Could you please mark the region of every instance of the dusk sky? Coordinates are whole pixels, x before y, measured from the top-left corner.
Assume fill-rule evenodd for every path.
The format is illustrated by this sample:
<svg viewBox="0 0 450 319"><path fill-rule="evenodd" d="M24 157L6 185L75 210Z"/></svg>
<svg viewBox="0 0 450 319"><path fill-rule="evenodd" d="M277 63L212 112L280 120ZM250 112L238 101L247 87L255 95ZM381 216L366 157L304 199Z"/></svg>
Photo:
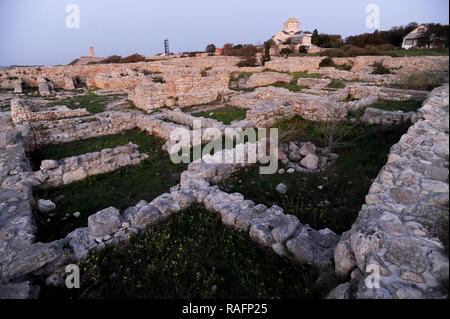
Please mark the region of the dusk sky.
<svg viewBox="0 0 450 319"><path fill-rule="evenodd" d="M223 1L201 0L173 0L169 1L117 0L0 0L0 65L44 65L67 64L77 57L89 55L89 46L94 46L97 56L106 57L115 54L125 56L135 53L150 56L163 51L163 40L169 38L171 51L177 53L185 51L204 50L207 44L213 43L220 47L225 43L262 43L281 29L284 21L291 17L296 17L301 23L301 30L312 31L317 28L321 33L340 34L344 37L355 34L375 31L366 27L365 22L367 16L366 9L367 4L377 4L380 9L380 29L385 30L396 25L403 25L413 21L420 23L436 22L449 24L449 0L315 0L285 0L281 1L255 0L233 0ZM80 28L66 28L66 8L67 4L78 4L80 11Z"/></svg>

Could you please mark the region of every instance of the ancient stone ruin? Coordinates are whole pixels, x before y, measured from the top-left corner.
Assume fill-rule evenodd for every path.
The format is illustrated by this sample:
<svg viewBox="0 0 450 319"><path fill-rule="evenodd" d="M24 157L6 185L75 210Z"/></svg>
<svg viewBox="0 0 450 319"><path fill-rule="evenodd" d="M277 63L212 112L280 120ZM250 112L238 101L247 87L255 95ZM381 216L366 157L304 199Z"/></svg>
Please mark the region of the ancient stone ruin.
<svg viewBox="0 0 450 319"><path fill-rule="evenodd" d="M352 68L348 71L318 67L323 57L275 58L263 67L239 68L235 57L215 56L210 57L176 58L151 62L43 67L22 67L0 71L0 86L11 91L2 95L10 109L0 112L0 298L37 298L39 294L38 278L46 285L64 285L65 265L85 260L91 250L100 251L109 246L120 247L152 225L164 225L174 215L194 205L200 205L212 213L219 214L224 226L242 231L255 243L294 263L315 265L322 273L338 277L339 281L327 298L448 298L443 287L448 280L448 254L439 236L439 226L448 216L448 177L449 141L448 128L449 83L430 91L406 90L394 87L400 82L400 72L427 71L448 71L448 57L372 57L336 58L335 62L342 65L351 62ZM406 123L410 128L391 149L387 162L373 182L353 227L340 235L328 228L314 229L278 205L267 206L252 200L239 193L228 193L217 185L239 170L255 164L235 161L230 163L215 162L210 159L234 158L239 150L248 158L249 150L263 148L263 142L242 143L195 160L180 174L179 182L168 191L153 198L141 198L128 208L105 207L89 215L87 224L68 233L62 238L47 242L37 242L36 214L47 214L55 209L54 203L45 198L36 198L35 188L60 187L123 168L138 167L153 155L128 141L116 146L66 157L42 159L37 169L31 168L30 155L48 146L115 135L134 129L164 140L163 150L170 153L174 143L170 139L173 129L185 129L193 134L195 120L200 120L203 129L214 127L226 138L227 128L269 128L281 120L296 116L312 122L336 123L347 118L349 113L363 110L361 121L371 125L393 126ZM285 166L277 174L314 174L328 170L339 155L309 141L280 143L278 151L280 163ZM222 105L247 112L245 117L226 124L217 119L196 115L192 108L211 114ZM390 111L367 107L384 100L397 101L425 101L417 112ZM72 106L67 100L83 97L97 98L106 96L114 99L97 112L87 110L94 104ZM379 266L381 289L370 289L364 284L368 276L367 265ZM371 65L377 61L397 71L387 76L372 74ZM333 81L342 81L342 88L329 87ZM203 136L198 142L203 145L214 139ZM286 187L279 184L276 191L286 193ZM299 91L292 90L284 84L301 87ZM238 75L251 72L248 77Z"/></svg>

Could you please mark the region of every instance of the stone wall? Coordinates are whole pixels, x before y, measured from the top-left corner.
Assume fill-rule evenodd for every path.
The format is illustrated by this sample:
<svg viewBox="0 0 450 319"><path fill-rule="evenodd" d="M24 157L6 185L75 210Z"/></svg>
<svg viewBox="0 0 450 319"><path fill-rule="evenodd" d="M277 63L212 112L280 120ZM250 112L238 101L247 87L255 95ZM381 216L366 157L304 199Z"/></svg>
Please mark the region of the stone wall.
<svg viewBox="0 0 450 319"><path fill-rule="evenodd" d="M399 83L401 80L400 76L396 74L384 74L382 75L378 74L374 74L357 71L357 72L341 70L338 70L333 67L323 67L316 69L310 70L310 73L321 74L325 78L341 80L348 81L364 81L369 82L373 84L380 85L387 85Z"/></svg>
<svg viewBox="0 0 450 319"><path fill-rule="evenodd" d="M407 113L400 111L388 111L375 108L366 108L364 115L360 118L361 121L369 124L396 125L404 123L409 123L414 122L418 119L415 112L407 112Z"/></svg>
<svg viewBox="0 0 450 319"><path fill-rule="evenodd" d="M82 120L78 119L70 119L58 121L58 125L54 125L54 127L37 131L28 128L27 133L28 143L33 143L32 139L34 134L38 144L56 144L102 136L107 135L111 135L119 133L123 131L132 129L136 127L136 116L134 113L122 112L110 112L106 113L101 113L91 117L86 118ZM47 122L44 123L36 122L35 126L46 125Z"/></svg>
<svg viewBox="0 0 450 319"><path fill-rule="evenodd" d="M26 298L35 297L38 291L24 275L41 267L47 263L53 261L63 253L53 244L34 243L35 238L34 234L35 228L32 217L32 210L31 206L32 196L30 177L32 173L26 157L25 148L19 132L11 126L11 119L7 113L0 113L0 237L0 299L7 298Z"/></svg>
<svg viewBox="0 0 450 319"><path fill-rule="evenodd" d="M152 80L147 77L143 75L120 75L116 77L106 74L96 74L93 78L88 80L86 84L88 88L97 88L105 90L110 90L131 89L137 86L142 85L152 85Z"/></svg>
<svg viewBox="0 0 450 319"><path fill-rule="evenodd" d="M449 56L430 56L408 57L373 56L372 56L357 56L359 57L339 58L333 58L336 64L344 65L349 63L353 65L352 70L350 71L356 72L367 69L372 64L375 62L383 62L383 64L389 68L401 68L402 71L448 71L449 67ZM291 57L287 59L283 58L274 58L270 61L266 62L265 67L272 70L283 72L301 72L310 71L314 74L313 70L318 69L320 62L326 57Z"/></svg>
<svg viewBox="0 0 450 319"><path fill-rule="evenodd" d="M137 69L140 72L159 72L164 73L179 70L193 69L202 70L209 68L220 70L248 72L253 69L261 71L263 68L239 68L235 66L240 60L240 58L234 57L229 57L216 56L212 57L179 58L149 62L145 62L121 64L103 64L64 66L19 67L12 69L0 69L0 86L4 87L8 78L15 77L22 78L26 84L34 87L38 87L38 77L41 76L47 79L54 84L55 88L72 89L75 83L93 83L93 79L98 75L113 75L113 78L118 78L122 74L132 75ZM117 83L112 84L112 82L121 82L113 80L104 80L114 86L121 85ZM8 88L13 88L12 80ZM100 85L102 80L98 79Z"/></svg>
<svg viewBox="0 0 450 319"><path fill-rule="evenodd" d="M230 76L230 72L212 71L204 71L204 74L199 70L186 70L182 72L178 70L175 72L168 72L163 74L163 79L166 83L156 83L146 86L137 86L129 95L129 99L138 107L148 111L157 108L176 105L181 107L209 103L218 99L221 95L230 93L228 87Z"/></svg>
<svg viewBox="0 0 450 319"><path fill-rule="evenodd" d="M245 87L249 88L253 87L264 86L270 85L278 82L282 82L289 83L293 81L293 76L291 75L281 73L277 72L263 72L259 73L256 73L250 76L250 77L246 82Z"/></svg>
<svg viewBox="0 0 450 319"><path fill-rule="evenodd" d="M298 114L306 119L324 121L341 118L345 116L348 107L347 103L341 102L337 102L335 96L320 96L312 94L300 93L295 93L283 88L271 87L257 88L254 92L246 93L234 96L230 99L229 104L236 107L250 109L247 113L247 119L252 121L259 127L264 127L271 126L279 118ZM342 92L342 97L346 94Z"/></svg>
<svg viewBox="0 0 450 319"><path fill-rule="evenodd" d="M442 232L449 234L445 222L448 218L449 192L448 178L449 142L449 86L447 84L432 91L418 113L418 120L391 150L387 162L370 188L369 193L356 221L349 231L343 234L334 254L336 274L351 280L340 285L330 294L329 298L439 298L446 297L445 286L448 290L449 270L448 256L441 241L437 237ZM366 272L368 265L374 265L380 272L380 288L368 288L365 281L373 270Z"/></svg>
<svg viewBox="0 0 450 319"><path fill-rule="evenodd" d="M47 121L65 118L78 117L90 115L90 114L85 108L72 110L67 107L63 105L50 108L44 111L36 112L33 106L29 103L24 100L20 99L15 99L11 101L11 113L12 119L15 124L29 124L30 122L43 121Z"/></svg>
<svg viewBox="0 0 450 319"><path fill-rule="evenodd" d="M52 187L69 184L73 182L82 180L88 176L106 173L117 169L123 166L131 165L135 165L148 158L147 154L138 152L138 145L131 143L111 149L104 149L99 152L95 152L66 158L58 160L46 160L42 161L40 168L34 175L44 187Z"/></svg>
<svg viewBox="0 0 450 319"><path fill-rule="evenodd" d="M375 86L362 85L358 83L353 84L347 84L346 88L348 92L353 98L358 99L364 98L370 96L376 96L380 99L385 100L399 101L408 100L424 100L430 92L424 91L410 90L406 90Z"/></svg>
<svg viewBox="0 0 450 319"><path fill-rule="evenodd" d="M313 69L317 69L320 63L324 57L304 57L300 58L296 57L289 57L288 59L282 58L272 58L272 60L265 63L265 67L268 69L281 72L305 72Z"/></svg>

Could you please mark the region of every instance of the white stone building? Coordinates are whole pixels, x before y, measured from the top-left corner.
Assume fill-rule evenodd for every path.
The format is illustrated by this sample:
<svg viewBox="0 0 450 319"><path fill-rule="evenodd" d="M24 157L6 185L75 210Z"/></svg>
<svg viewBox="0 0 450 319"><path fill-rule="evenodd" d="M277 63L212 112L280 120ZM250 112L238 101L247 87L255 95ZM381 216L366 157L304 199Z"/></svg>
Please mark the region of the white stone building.
<svg viewBox="0 0 450 319"><path fill-rule="evenodd" d="M299 48L303 46L308 49L312 46L311 41L312 33L307 31L300 31L300 22L295 18L291 18L284 23L284 29L276 34L271 38L274 42L277 47L278 51L284 48L290 48L294 52L299 52Z"/></svg>

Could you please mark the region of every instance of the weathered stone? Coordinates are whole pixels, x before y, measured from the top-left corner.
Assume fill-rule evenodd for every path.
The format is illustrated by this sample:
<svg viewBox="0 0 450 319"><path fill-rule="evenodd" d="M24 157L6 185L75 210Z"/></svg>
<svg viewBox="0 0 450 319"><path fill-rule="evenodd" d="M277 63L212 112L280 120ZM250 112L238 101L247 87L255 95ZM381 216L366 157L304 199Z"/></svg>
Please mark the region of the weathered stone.
<svg viewBox="0 0 450 319"><path fill-rule="evenodd" d="M315 155L311 153L307 155L306 156L306 157L301 160L300 164L304 167L311 170L317 170L318 168L319 158Z"/></svg>
<svg viewBox="0 0 450 319"><path fill-rule="evenodd" d="M38 206L38 210L42 213L46 214L50 213L56 209L56 204L50 200L39 199L37 204Z"/></svg>
<svg viewBox="0 0 450 319"><path fill-rule="evenodd" d="M159 223L161 218L159 210L155 207L151 205L146 205L144 206L137 206L131 207L125 210L123 215L125 220L130 223L134 227L141 229L145 229L149 225L153 225Z"/></svg>
<svg viewBox="0 0 450 319"><path fill-rule="evenodd" d="M113 207L109 207L94 214L88 217L88 225L91 236L102 236L113 233L115 230L119 229L122 223L120 213L117 209Z"/></svg>
<svg viewBox="0 0 450 319"><path fill-rule="evenodd" d="M357 267L356 261L351 249L350 243L346 241L342 241L337 244L334 253L335 271L337 275L343 278L347 277L350 272Z"/></svg>
<svg viewBox="0 0 450 319"><path fill-rule="evenodd" d="M288 190L287 186L285 184L281 183L276 186L276 191L280 193L281 194L286 194Z"/></svg>
<svg viewBox="0 0 450 319"><path fill-rule="evenodd" d="M302 147L299 152L301 154L299 155L306 156L309 154L315 154L316 150L317 150L316 146L312 143L310 142L306 142L303 147Z"/></svg>

